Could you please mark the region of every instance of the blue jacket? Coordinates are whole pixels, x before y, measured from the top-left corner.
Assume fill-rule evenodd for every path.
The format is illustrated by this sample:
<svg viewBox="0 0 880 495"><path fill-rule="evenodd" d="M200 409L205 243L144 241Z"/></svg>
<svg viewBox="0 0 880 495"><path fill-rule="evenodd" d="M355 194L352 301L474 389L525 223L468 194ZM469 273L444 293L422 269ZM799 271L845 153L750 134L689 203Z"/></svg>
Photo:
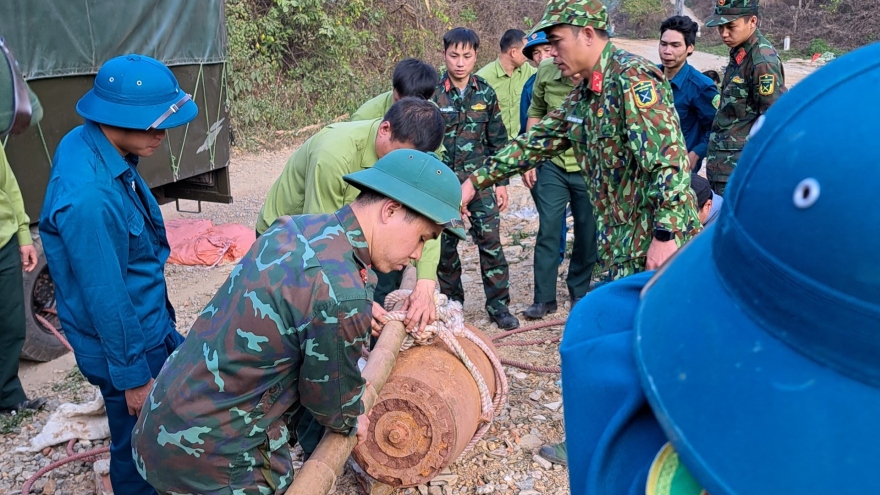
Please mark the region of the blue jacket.
<svg viewBox="0 0 880 495"><path fill-rule="evenodd" d="M522 134L526 132L526 126L528 118L528 112L531 102L537 73L531 76L525 83L521 94L520 105L520 129L519 134Z"/></svg>
<svg viewBox="0 0 880 495"><path fill-rule="evenodd" d="M714 100L719 94L714 81L686 63L670 82L673 92L674 104L680 120L682 130L688 151L694 151L702 160L707 152L709 135L719 101Z"/></svg>
<svg viewBox="0 0 880 495"><path fill-rule="evenodd" d="M136 171L137 157L123 158L107 139L97 124L86 120L85 125L75 128L63 138L56 151L40 220L40 231L44 250L55 286L59 317L66 335L78 356L103 357L107 359L113 386L121 391L146 384L152 376L144 352L162 344L165 338L174 328L174 311L167 297L164 266L170 251L160 210L146 183Z"/></svg>
<svg viewBox="0 0 880 495"><path fill-rule="evenodd" d="M570 488L571 495L644 495L649 470L652 462L667 440L650 408L641 385L634 354L634 322L641 290L654 273L646 272L627 277L596 289L576 305L568 319L560 348Z"/></svg>

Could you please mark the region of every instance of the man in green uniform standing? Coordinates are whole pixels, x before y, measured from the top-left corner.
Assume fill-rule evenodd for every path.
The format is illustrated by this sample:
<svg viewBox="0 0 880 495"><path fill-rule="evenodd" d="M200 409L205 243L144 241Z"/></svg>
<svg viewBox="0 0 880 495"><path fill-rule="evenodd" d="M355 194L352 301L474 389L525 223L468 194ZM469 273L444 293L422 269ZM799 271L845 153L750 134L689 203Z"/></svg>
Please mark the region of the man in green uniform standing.
<svg viewBox="0 0 880 495"><path fill-rule="evenodd" d="M523 174L523 182L531 191L539 216L539 225L534 254L534 303L523 312L526 317L536 319L557 310L556 289L559 243L567 205L571 205L574 239L567 280L572 307L588 292L594 266L597 260L596 237L596 223L585 180L573 151L569 149L562 154L544 162ZM531 128L551 111L559 108L581 78L580 73L565 78L550 58L541 62L537 73L528 114L527 128Z"/></svg>
<svg viewBox="0 0 880 495"><path fill-rule="evenodd" d="M412 58L407 58L398 63L393 73L392 80L392 90L381 94L369 100L362 105L358 109L351 117L350 121L371 120L383 118L392 105L403 97L416 97L425 100L429 100L433 94L438 81L438 75L436 69L426 62Z"/></svg>
<svg viewBox="0 0 880 495"><path fill-rule="evenodd" d="M462 185L463 203L467 203L477 191L571 149L587 179L597 221L598 250L602 268L608 271L607 280L613 280L662 265L676 250L698 232L700 225L687 171L687 151L672 101L672 91L659 68L650 61L614 47L607 32L608 18L605 6L598 0L551 0L536 30L545 30L551 45L555 63L565 78L580 72L583 80L557 109L492 157L488 158Z"/></svg>
<svg viewBox="0 0 880 495"><path fill-rule="evenodd" d="M184 343L171 355L157 378L133 432L133 452L141 475L161 494L182 493L259 495L284 492L294 477L288 443L292 435L288 426L306 410L332 431L364 439L369 426L362 400L366 385L357 364L371 333L373 291L376 283L375 270L392 271L421 256L423 244L444 232L464 239L459 212L461 186L451 170L432 156L413 150L394 150L382 158L371 168L346 175L343 180L361 191L354 202L330 213L279 218L254 244L193 325Z"/></svg>
<svg viewBox="0 0 880 495"><path fill-rule="evenodd" d="M519 126L519 109L524 86L531 76L536 73L536 69L530 64L522 49L525 43L525 33L518 29L509 29L502 36L500 43L500 52L498 58L477 71L476 75L482 77L494 90L501 108L502 118L507 131L507 136L510 141L518 134Z"/></svg>
<svg viewBox="0 0 880 495"><path fill-rule="evenodd" d="M26 317L22 270L29 272L37 268L38 256L29 231L30 219L26 213L22 195L14 174L7 160L2 144L0 144L0 292L3 296L0 300L0 413L8 413L25 409L39 409L45 402L45 398L28 399L18 377L19 356L26 338ZM21 77L18 65L0 36L0 139L11 133L18 133L37 123L42 117L42 107L38 99Z"/></svg>
<svg viewBox="0 0 880 495"><path fill-rule="evenodd" d="M757 28L759 7L758 0L718 0L714 14L706 22L706 27L717 26L722 39L730 49L730 58L722 83L719 107L712 125L707 154L707 175L715 194L723 195L727 183L736 165L753 125L786 90L784 83L784 70L775 49Z"/></svg>
<svg viewBox="0 0 880 495"><path fill-rule="evenodd" d="M479 48L479 37L474 31L459 27L446 32L443 39L446 70L432 98L439 108L445 122L444 146L447 150L443 160L456 174L463 183L484 159L498 151L507 141L507 133L495 92L484 79L472 73ZM486 299L486 309L491 319L503 330L519 327L519 321L509 311L509 270L500 241L500 212L507 207L508 199L505 180L499 180L493 195L491 189L469 197L462 207L468 210L471 221L471 233L479 251L482 280ZM438 268L438 279L441 291L451 299L464 302L464 291L461 279L462 268L457 249L459 240L445 234L441 239L441 264Z"/></svg>

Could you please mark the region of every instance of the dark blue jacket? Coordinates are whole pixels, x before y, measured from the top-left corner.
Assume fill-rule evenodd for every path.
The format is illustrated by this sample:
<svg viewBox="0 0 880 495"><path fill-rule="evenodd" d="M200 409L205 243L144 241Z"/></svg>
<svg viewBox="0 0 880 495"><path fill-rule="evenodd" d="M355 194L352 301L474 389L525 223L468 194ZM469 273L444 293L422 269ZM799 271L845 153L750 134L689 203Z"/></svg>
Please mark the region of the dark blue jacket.
<svg viewBox="0 0 880 495"><path fill-rule="evenodd" d="M528 112L532 98L535 80L537 73L531 76L524 85L521 95L520 106L520 129L519 134L522 134L526 132L526 126L528 118Z"/></svg>
<svg viewBox="0 0 880 495"><path fill-rule="evenodd" d="M66 335L78 356L106 358L114 388L124 391L146 384L152 377L145 352L163 344L165 338L174 328L174 311L167 297L164 266L170 251L159 206L136 169L137 157L123 158L95 123L87 121L84 125L73 129L63 138L56 151L40 220L40 230L43 246L55 286L59 317Z"/></svg>
<svg viewBox="0 0 880 495"><path fill-rule="evenodd" d="M704 158L707 152L709 134L717 109L719 93L714 81L686 63L670 82L673 92L674 104L680 119L682 131L686 142L687 149L696 153L700 159Z"/></svg>

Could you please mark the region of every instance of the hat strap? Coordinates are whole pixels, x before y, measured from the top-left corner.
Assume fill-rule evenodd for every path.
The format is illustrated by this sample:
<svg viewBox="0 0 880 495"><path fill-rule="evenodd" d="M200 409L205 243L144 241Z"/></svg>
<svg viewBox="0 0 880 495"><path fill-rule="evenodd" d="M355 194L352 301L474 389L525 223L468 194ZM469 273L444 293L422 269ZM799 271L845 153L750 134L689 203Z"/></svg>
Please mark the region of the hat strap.
<svg viewBox="0 0 880 495"><path fill-rule="evenodd" d="M169 117L173 114L177 112L183 105L192 100L191 94L185 94L185 96L173 104L148 127L147 130L151 129L155 129Z"/></svg>

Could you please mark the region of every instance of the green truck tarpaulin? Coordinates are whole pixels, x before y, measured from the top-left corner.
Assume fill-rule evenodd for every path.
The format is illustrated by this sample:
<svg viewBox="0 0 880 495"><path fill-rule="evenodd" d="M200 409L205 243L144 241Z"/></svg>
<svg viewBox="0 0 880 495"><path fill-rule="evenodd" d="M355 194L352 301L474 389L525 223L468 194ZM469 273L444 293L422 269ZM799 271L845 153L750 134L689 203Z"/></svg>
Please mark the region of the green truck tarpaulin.
<svg viewBox="0 0 880 495"><path fill-rule="evenodd" d="M27 80L67 76L95 74L103 63L113 57L130 53L137 53L153 57L170 66L180 65L221 63L226 59L226 39L223 0L0 0L0 34L12 50Z"/></svg>

